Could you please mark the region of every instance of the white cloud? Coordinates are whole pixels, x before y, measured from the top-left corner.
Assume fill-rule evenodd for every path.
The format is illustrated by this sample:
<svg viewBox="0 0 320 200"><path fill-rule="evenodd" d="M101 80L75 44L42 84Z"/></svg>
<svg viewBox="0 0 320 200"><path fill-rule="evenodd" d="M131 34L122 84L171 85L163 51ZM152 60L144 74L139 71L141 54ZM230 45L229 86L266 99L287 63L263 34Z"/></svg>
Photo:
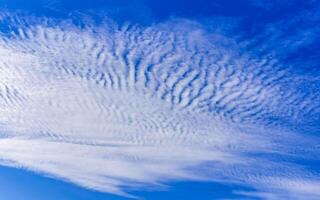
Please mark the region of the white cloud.
<svg viewBox="0 0 320 200"><path fill-rule="evenodd" d="M309 140L300 138L292 133L278 134L278 127L266 119L270 113L282 116L286 105L282 98L281 89L282 80L286 78L286 72L278 67L277 61L269 58L254 58L249 54L240 56L233 41L221 35L207 33L199 24L187 21L177 21L145 27L130 25L119 27L109 20L99 27L90 26L81 29L65 22L50 22L46 18L29 24L27 21L20 24L11 24L18 27L15 34L0 36L0 133L0 157L2 164L25 168L69 181L93 189L123 195L129 195L121 188L130 187L137 189L147 185L160 184L172 180L201 180L241 182L256 187L268 188L265 176L275 177L288 176L305 176L304 172L295 166L275 162L252 154L275 154L283 156L294 150L290 145ZM194 173L196 168L205 165L211 170ZM298 107L291 111L293 116L299 111ZM287 90L295 99L294 91ZM277 173L274 168L281 169Z"/></svg>

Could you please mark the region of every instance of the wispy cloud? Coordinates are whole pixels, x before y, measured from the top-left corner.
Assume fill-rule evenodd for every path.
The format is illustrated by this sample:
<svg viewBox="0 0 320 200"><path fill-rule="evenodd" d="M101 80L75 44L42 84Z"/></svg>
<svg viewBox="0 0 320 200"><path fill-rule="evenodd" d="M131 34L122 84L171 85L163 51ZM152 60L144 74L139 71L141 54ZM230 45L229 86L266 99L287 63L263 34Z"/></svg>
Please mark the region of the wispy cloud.
<svg viewBox="0 0 320 200"><path fill-rule="evenodd" d="M176 20L145 27L128 24L119 26L111 20L106 19L104 24L79 27L65 21L58 22L47 18L39 19L3 13L1 18L8 28L2 31L0 38L0 158L1 164L24 168L66 180L89 188L121 195L130 195L122 188L140 189L149 185L161 185L171 180L204 180L241 183L257 188L261 194L269 193L276 196L283 193L319 195L314 189L320 184L314 180L320 177L305 170L293 162L285 161L289 158L310 159L318 155L317 138L303 137L286 125L319 113L319 103L315 102L316 96L303 93L294 87L287 87L289 82L301 80L301 76L294 76L272 56L256 56L251 52L244 52L232 39L217 33L209 33L198 23L185 20ZM204 165L206 170L196 170Z"/></svg>

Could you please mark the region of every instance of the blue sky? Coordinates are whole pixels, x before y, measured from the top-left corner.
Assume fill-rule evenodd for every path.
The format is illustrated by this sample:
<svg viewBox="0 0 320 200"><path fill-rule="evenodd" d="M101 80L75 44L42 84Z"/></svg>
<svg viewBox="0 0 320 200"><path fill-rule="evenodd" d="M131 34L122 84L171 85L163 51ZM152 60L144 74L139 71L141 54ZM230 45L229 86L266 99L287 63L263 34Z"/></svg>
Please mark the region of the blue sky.
<svg viewBox="0 0 320 200"><path fill-rule="evenodd" d="M27 198L30 199L39 199L52 200L59 199L63 200L76 199L82 200L91 199L99 200L106 199L116 200L127 199L116 195L108 194L84 189L73 184L69 184L46 177L40 176L31 172L4 167L2 167L1 170L1 197L4 199L8 199L23 200ZM146 199L185 199L189 200L197 198L205 199L220 198L240 198L244 195L231 193L233 189L240 188L245 190L252 191L252 189L241 186L233 185L225 185L217 183L207 182L180 182L178 183L172 183L173 187L169 189L165 189L153 191L131 191L135 194Z"/></svg>
<svg viewBox="0 0 320 200"><path fill-rule="evenodd" d="M257 1L207 0L188 1L176 0L153 1L143 0L79 0L30 0L0 0L0 200L47 200L128 199L137 198L157 200L168 199L201 200L222 199L320 199L319 141L320 121L320 27L320 2L312 0L273 1L261 0Z"/></svg>

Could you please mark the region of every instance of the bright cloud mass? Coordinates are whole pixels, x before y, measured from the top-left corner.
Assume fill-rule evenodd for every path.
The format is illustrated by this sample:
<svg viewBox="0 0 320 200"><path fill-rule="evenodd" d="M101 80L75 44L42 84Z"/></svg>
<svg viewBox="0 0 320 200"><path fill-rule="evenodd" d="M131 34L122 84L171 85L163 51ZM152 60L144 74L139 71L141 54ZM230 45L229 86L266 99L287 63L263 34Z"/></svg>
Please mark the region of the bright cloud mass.
<svg viewBox="0 0 320 200"><path fill-rule="evenodd" d="M2 10L0 17L1 23L7 26L0 33L0 165L28 170L94 190L135 198L127 189L142 190L146 187L164 187L172 181L194 180L253 186L257 191L234 191L245 195L271 199L299 198L314 199L320 198L320 174L308 170L295 160L319 160L319 137L315 134L303 134L305 124L313 124L320 112L319 95L311 86L301 90L306 84L319 85L319 78L310 79L304 74L296 73L293 67L280 61L276 55L263 50L258 54L250 48L256 41L250 40L241 43L220 30L212 31L199 21L179 18L142 26L131 22L121 24L107 17L103 18L101 23L87 22L82 26L67 20L32 16Z"/></svg>

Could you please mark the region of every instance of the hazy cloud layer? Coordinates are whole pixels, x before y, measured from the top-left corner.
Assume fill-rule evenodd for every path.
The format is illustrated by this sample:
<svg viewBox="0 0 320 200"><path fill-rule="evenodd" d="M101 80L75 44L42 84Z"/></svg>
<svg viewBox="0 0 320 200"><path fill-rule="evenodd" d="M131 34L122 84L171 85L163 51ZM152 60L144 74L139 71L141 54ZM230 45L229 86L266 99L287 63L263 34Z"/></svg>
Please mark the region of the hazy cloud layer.
<svg viewBox="0 0 320 200"><path fill-rule="evenodd" d="M103 24L78 27L67 21L56 21L45 18L39 19L3 12L0 18L5 26L0 37L0 162L4 165L25 168L97 190L123 195L128 195L123 188L143 189L144 187L164 184L171 180L205 180L248 185L257 189L255 193L237 192L250 196L260 196L268 199L291 197L297 198L308 195L309 199L319 198L319 173L305 169L303 165L296 164L295 160L317 160L319 156L318 137L301 133L305 127L296 127L295 124L312 124L319 118L320 98L317 92L320 77L295 74L290 66L283 66L274 55L256 55L222 34L209 32L199 23L185 20L175 20L146 27L129 24L119 26L111 20L105 19ZM300 90L305 85L314 86Z"/></svg>

